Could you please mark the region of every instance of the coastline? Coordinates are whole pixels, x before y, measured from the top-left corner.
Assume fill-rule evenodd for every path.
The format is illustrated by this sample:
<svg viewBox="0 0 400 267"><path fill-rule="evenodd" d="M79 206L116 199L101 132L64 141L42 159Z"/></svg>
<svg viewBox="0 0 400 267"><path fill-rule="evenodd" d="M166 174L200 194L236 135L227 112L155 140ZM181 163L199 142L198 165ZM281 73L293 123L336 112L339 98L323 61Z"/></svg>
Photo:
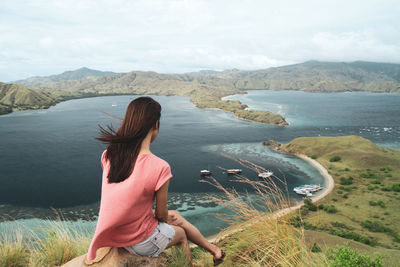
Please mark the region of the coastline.
<svg viewBox="0 0 400 267"><path fill-rule="evenodd" d="M220 109L222 108L206 107L201 107L201 109L207 109L211 110L222 111L226 113L230 113L234 115L234 119L235 118L239 120L247 121L256 123L271 126L286 126L290 125L287 121L286 124L277 124L261 122L253 120L242 118L237 116L234 112L228 110Z"/></svg>
<svg viewBox="0 0 400 267"><path fill-rule="evenodd" d="M317 169L320 174L324 177L325 185L321 192L311 199L313 203L319 201L328 195L333 191L335 184L334 180L325 168L317 161L303 154L292 154L306 161L316 169ZM270 215L274 218L278 218L289 214L294 211L299 210L303 204L303 200L301 202L293 206L275 211ZM211 243L216 243L223 239L227 236L236 232L242 230L242 228L237 228L230 231L224 232L226 233L221 232L217 234L205 237ZM197 245L191 244L191 247L195 247ZM250 225L253 222L249 222Z"/></svg>
<svg viewBox="0 0 400 267"><path fill-rule="evenodd" d="M125 93L105 93L103 94L93 94L73 96L63 97L55 100L50 104L45 106L37 107L31 106L33 107L28 107L20 109L18 108L13 108L9 111L0 114L0 116L10 114L18 111L33 110L38 110L47 109L60 103L71 100L88 98L97 97L108 96L131 95L146 95L153 96L151 95L158 96L182 96L182 95L157 94L147 94ZM190 102L196 106L197 108L204 109L217 110L222 111L228 113L232 113L236 119L248 121L262 124L272 126L286 126L290 124L279 114L278 115L283 119L284 123L278 123L280 124L262 122L254 120L242 118L237 116L234 112L222 108L208 107L200 107L195 103L193 101L193 96L184 96L184 97L188 97ZM239 94L234 94L232 95L228 95L218 98L222 101L226 101L223 98L230 96L237 95ZM262 112L268 112L274 114L274 113L267 111Z"/></svg>

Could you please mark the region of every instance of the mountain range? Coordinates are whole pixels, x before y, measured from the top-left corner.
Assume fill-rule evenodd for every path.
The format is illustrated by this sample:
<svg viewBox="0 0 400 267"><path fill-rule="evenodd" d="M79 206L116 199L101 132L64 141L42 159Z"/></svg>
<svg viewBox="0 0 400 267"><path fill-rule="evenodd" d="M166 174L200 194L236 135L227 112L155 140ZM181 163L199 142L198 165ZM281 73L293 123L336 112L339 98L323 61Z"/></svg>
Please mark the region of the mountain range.
<svg viewBox="0 0 400 267"><path fill-rule="evenodd" d="M244 90L296 90L316 92L368 91L373 92L400 92L400 64L367 62L359 61L349 63L343 62L330 62L309 61L292 65L256 70L245 70L233 69L221 71L208 70L179 74L163 74L150 71L133 71L125 73L116 73L82 68L72 71L67 71L61 74L42 77L33 77L23 80L15 81L13 86L3 84L0 90L0 112L6 113L13 109L38 108L48 106L67 99L101 95L134 94L173 95L190 97L192 102L199 107L205 107L220 108L226 111L232 112L239 117L249 119L246 106L237 101L222 101L221 97L233 94L245 93ZM10 93L3 88L12 88L19 93ZM284 121L279 119L274 123L284 125ZM9 96L10 94L20 96L15 98Z"/></svg>

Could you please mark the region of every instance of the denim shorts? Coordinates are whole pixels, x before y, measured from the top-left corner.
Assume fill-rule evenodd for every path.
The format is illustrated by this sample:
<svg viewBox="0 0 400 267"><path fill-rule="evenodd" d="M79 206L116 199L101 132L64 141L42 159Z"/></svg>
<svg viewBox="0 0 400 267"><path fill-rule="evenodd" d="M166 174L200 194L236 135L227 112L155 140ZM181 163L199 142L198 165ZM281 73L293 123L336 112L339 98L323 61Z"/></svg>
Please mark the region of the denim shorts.
<svg viewBox="0 0 400 267"><path fill-rule="evenodd" d="M158 257L166 248L171 241L175 234L175 230L172 226L168 224L163 222L159 222L156 228L150 236L146 239L136 244L129 246L123 247L131 253L139 256Z"/></svg>

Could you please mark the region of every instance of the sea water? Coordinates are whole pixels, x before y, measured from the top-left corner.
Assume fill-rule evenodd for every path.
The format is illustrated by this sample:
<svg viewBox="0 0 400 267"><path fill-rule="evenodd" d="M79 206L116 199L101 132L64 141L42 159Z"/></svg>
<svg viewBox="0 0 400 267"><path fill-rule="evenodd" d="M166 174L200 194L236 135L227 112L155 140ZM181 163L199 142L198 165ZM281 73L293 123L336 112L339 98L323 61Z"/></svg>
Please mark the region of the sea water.
<svg viewBox="0 0 400 267"><path fill-rule="evenodd" d="M324 183L321 175L305 161L293 156L276 152L261 144L270 139L285 143L299 136L341 135L358 134L386 147L400 148L400 94L341 93L327 94L286 91L250 91L245 95L234 95L226 98L240 100L251 108L281 113L291 125L283 127L265 125L237 119L232 114L216 110L196 108L187 97L167 96L153 96L163 107L159 136L151 146L152 152L168 162L174 176L171 181L169 207L179 210L206 235L216 233L220 227L227 226L215 216L226 211L224 208L208 200L208 196L222 194L216 187L202 182L199 173L201 169L210 169L214 177L222 186L244 192L251 188L236 181L223 170L229 168L243 168L243 176L258 180L256 170L244 167L224 155L247 160L271 170L285 181L290 198L297 199L291 190L296 186L306 183ZM3 220L18 219L20 223L32 227L40 222L46 224L46 220L40 220L54 213L50 206L62 213L65 218L76 220L75 224L84 225L94 230L101 192L101 177L100 156L106 145L94 139L98 134L98 124L119 127L120 121L115 117L123 117L128 103L138 96L124 95L79 99L67 101L45 110L22 111L0 116L0 163L0 213ZM0 227L5 227L3 222Z"/></svg>

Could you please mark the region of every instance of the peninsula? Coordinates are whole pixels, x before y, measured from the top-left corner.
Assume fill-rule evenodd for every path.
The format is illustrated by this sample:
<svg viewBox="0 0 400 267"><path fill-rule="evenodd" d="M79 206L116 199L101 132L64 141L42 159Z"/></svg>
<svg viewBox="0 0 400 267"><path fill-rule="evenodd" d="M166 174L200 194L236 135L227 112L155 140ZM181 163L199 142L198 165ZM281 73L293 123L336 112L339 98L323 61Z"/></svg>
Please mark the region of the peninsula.
<svg viewBox="0 0 400 267"><path fill-rule="evenodd" d="M306 137L296 138L287 144L279 145L272 144L280 151L297 155L304 155L318 162L333 178L336 185L331 193L322 199L318 199L317 204L305 204L292 220L293 225L303 227L307 230L306 235L317 240L333 246L338 237L351 240L353 245L371 254L378 252L387 256L383 259L389 262L388 266L395 266L395 259L400 257L400 151L381 147L368 140L358 136L342 136L338 137Z"/></svg>

